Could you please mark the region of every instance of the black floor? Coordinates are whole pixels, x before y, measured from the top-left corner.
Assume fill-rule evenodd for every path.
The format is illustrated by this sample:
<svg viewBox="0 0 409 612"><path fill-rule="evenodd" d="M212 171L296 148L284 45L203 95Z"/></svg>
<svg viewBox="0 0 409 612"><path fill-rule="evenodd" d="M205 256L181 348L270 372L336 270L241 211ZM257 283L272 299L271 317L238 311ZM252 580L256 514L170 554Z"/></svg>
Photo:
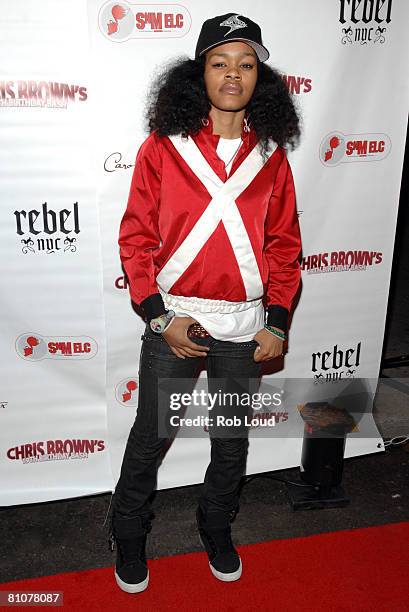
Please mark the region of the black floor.
<svg viewBox="0 0 409 612"><path fill-rule="evenodd" d="M288 502L285 483L264 477L254 479L244 486L241 498L241 508L233 526L235 543L239 545L267 540L310 535L319 533L409 520L409 443L398 446L389 446L385 452L346 459L344 466L343 485L351 503L343 508L293 512ZM70 571L114 565L114 554L108 550L106 517L111 495L105 494L68 500L9 507L0 509L0 582ZM201 550L195 527L194 512L201 485L157 491L154 505L156 516L148 544L148 554L150 558ZM402 189L383 354L384 365L388 366L386 359L409 353L409 226L407 175L406 169ZM386 438L400 434L409 435L408 416L409 409L408 396L404 389L395 389L393 400L384 395L374 414L382 435ZM381 375L409 379L409 367L381 370ZM269 473L274 477L297 479L298 468Z"/></svg>

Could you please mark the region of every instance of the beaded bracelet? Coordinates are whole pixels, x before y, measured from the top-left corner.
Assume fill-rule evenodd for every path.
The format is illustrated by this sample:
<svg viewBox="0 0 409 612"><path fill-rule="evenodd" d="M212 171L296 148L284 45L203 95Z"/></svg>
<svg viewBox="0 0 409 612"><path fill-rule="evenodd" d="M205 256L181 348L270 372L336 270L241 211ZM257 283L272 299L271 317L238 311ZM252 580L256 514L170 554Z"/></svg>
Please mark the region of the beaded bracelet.
<svg viewBox="0 0 409 612"><path fill-rule="evenodd" d="M265 330L266 329L270 332L278 337L283 340L287 339L286 338L286 335L283 333L266 324L264 326Z"/></svg>

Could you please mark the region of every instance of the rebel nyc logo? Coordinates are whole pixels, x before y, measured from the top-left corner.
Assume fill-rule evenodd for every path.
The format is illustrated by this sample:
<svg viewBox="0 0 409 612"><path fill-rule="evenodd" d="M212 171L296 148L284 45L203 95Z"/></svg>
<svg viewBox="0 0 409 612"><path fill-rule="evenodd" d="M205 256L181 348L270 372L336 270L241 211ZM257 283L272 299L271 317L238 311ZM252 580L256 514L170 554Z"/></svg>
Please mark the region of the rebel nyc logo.
<svg viewBox="0 0 409 612"><path fill-rule="evenodd" d="M360 365L361 341L354 346L346 348L341 348L336 344L329 350L312 352L312 370L315 384L332 382L343 379L355 378L358 369Z"/></svg>
<svg viewBox="0 0 409 612"><path fill-rule="evenodd" d="M392 0L339 0L340 7L339 22L344 25L341 36L341 43L345 45L350 45L356 43L363 45L370 44L383 44L386 40L387 25L391 22Z"/></svg>
<svg viewBox="0 0 409 612"><path fill-rule="evenodd" d="M56 211L48 207L47 202L44 202L39 210L35 209L27 211L23 209L14 211L16 222L16 233L20 236L25 236L21 240L23 254L34 253L44 253L49 254L71 252L76 252L77 248L77 237L71 235L80 233L78 202L73 203L71 211L67 208Z"/></svg>

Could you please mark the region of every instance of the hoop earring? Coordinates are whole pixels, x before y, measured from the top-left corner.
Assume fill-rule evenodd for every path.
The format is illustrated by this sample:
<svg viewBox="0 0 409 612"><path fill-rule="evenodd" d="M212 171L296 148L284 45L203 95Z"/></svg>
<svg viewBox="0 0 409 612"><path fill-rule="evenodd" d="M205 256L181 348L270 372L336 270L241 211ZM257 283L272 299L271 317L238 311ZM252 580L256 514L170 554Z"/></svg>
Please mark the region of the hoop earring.
<svg viewBox="0 0 409 612"><path fill-rule="evenodd" d="M209 120L206 118L202 118L201 121L204 126L208 126L209 124Z"/></svg>

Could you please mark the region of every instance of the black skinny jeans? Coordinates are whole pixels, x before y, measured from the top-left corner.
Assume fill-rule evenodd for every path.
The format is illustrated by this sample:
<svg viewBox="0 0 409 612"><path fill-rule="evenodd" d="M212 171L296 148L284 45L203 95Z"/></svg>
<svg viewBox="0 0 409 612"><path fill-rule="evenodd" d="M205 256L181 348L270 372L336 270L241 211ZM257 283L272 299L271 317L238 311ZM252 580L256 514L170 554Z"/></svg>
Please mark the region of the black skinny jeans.
<svg viewBox="0 0 409 612"><path fill-rule="evenodd" d="M148 499L156 487L158 465L169 444L170 438L158 437L158 406L163 403L158 401L158 378L176 378L185 379L180 392L193 391L203 358L206 364L208 392L215 393L221 388L219 378L224 380L223 391L251 394L258 388L262 363L254 361L253 355L258 343L254 340L241 343L218 340L212 337L193 339L195 343L211 347L206 357L193 357L179 358L171 350L165 339L160 335L153 333L147 324L142 340L139 374L139 398L136 418L130 431L123 459L120 476L114 492L112 523L120 538L137 532L140 519L149 520L155 516ZM222 436L216 437L210 429L211 459L205 474L204 485L199 503L204 512L218 510L230 512L238 510L240 480L245 471L248 446L248 428L237 433L237 427L231 437L224 426ZM217 406L212 411L212 417L218 410ZM191 388L186 388L187 382Z"/></svg>

